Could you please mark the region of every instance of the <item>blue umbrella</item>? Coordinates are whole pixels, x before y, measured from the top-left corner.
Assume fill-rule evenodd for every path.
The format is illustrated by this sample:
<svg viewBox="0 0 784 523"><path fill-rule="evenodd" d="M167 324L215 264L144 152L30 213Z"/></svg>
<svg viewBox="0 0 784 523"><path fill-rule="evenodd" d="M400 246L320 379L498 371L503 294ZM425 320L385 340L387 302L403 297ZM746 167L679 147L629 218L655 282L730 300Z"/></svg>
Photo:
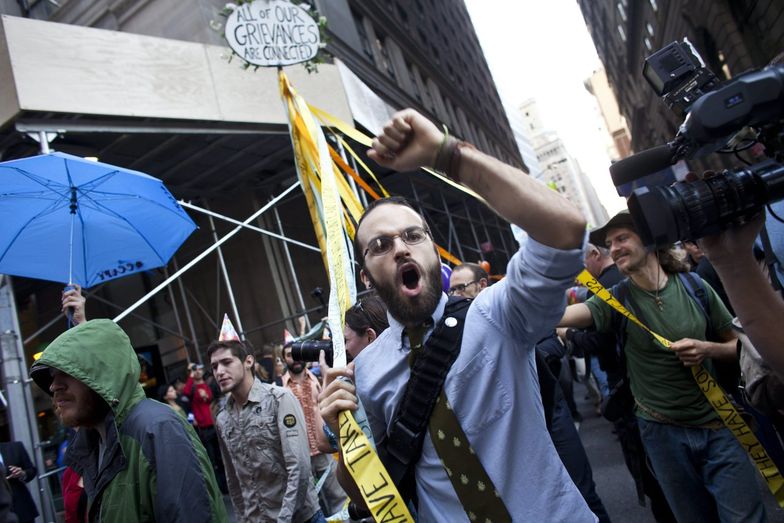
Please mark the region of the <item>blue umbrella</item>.
<svg viewBox="0 0 784 523"><path fill-rule="evenodd" d="M164 265L197 227L159 179L139 172L56 152L43 155L0 163L0 273L80 285L86 287Z"/></svg>

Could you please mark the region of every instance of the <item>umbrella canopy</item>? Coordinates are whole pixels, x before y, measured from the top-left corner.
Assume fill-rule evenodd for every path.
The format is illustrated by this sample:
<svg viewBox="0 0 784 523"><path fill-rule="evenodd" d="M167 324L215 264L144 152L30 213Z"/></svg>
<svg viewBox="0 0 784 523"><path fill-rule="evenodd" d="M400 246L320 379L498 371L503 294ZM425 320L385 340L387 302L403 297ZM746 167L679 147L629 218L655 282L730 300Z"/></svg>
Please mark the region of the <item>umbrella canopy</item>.
<svg viewBox="0 0 784 523"><path fill-rule="evenodd" d="M0 273L68 283L77 283L85 287L164 265L197 227L160 180L143 173L58 152L0 163Z"/></svg>

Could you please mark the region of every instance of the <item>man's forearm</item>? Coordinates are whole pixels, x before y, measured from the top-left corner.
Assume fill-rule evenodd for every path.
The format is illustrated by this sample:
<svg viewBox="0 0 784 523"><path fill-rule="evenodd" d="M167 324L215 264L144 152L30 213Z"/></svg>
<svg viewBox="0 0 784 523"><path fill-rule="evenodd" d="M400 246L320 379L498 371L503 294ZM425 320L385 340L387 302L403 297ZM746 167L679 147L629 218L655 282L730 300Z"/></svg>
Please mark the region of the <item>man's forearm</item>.
<svg viewBox="0 0 784 523"><path fill-rule="evenodd" d="M723 342L714 342L710 344L709 353L711 358L721 360L733 360L737 359L737 339L732 339L734 340Z"/></svg>
<svg viewBox="0 0 784 523"><path fill-rule="evenodd" d="M336 476L342 488L353 503L362 508L366 508L365 504L360 491L353 478L344 465L342 451L336 469Z"/></svg>
<svg viewBox="0 0 784 523"><path fill-rule="evenodd" d="M483 197L494 210L506 220L521 227L533 238L542 244L561 249L577 248L581 246L585 231L586 223L576 206L556 192L523 172L477 150L465 147L460 152L461 158L458 177L460 181Z"/></svg>
<svg viewBox="0 0 784 523"><path fill-rule="evenodd" d="M781 320L784 316L784 302L779 294L774 290L754 258L750 255L735 258L733 263L713 265L724 286L725 290L746 334L762 357L778 372L784 373L784 333L781 329Z"/></svg>

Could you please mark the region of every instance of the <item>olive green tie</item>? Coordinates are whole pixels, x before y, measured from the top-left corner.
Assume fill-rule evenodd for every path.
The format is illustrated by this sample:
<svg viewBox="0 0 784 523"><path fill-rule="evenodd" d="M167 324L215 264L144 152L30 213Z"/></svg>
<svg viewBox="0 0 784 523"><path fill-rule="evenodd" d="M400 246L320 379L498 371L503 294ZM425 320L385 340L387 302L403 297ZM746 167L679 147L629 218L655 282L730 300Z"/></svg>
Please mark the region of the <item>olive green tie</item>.
<svg viewBox="0 0 784 523"><path fill-rule="evenodd" d="M468 441L453 410L447 401L445 393L441 390L429 421L429 431L433 445L460 501L470 521L476 521L485 523L508 522L512 520L499 494ZM409 367L422 351L426 326L409 330L408 335L411 346L411 354L409 358Z"/></svg>

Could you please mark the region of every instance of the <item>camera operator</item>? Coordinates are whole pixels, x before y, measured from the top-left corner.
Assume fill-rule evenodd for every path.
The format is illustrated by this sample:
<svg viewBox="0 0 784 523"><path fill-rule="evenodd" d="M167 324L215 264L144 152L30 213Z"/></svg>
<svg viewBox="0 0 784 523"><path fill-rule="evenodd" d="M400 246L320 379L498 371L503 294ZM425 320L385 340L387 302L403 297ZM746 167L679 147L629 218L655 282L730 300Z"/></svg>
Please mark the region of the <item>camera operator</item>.
<svg viewBox="0 0 784 523"><path fill-rule="evenodd" d="M711 370L711 358L734 359L736 340L731 329L731 316L709 285L701 282L708 307L698 304L687 287L687 278L677 274L686 270L685 264L672 256L671 249L653 250L645 247L628 211L621 211L589 236L595 245L606 245L619 270L629 277L622 303L653 331L674 341L670 350L664 349L645 331L629 321L620 327L614 314L621 315L595 295L585 303L568 306L560 325L585 328L594 325L599 333L619 329L616 333L621 339L642 440L653 470L677 520L686 522L728 520L765 521L765 510L757 484L754 469L740 444L722 422L699 388L688 367L704 364ZM622 283L613 287L612 295L619 296Z"/></svg>
<svg viewBox="0 0 784 523"><path fill-rule="evenodd" d="M774 290L753 254L753 244L764 223L764 214L760 214L757 218L742 226L728 229L717 235L702 238L698 243L714 267L723 283L728 296L747 336L761 355L778 374L784 374L784 332L781 322L784 317L784 302L781 295Z"/></svg>

